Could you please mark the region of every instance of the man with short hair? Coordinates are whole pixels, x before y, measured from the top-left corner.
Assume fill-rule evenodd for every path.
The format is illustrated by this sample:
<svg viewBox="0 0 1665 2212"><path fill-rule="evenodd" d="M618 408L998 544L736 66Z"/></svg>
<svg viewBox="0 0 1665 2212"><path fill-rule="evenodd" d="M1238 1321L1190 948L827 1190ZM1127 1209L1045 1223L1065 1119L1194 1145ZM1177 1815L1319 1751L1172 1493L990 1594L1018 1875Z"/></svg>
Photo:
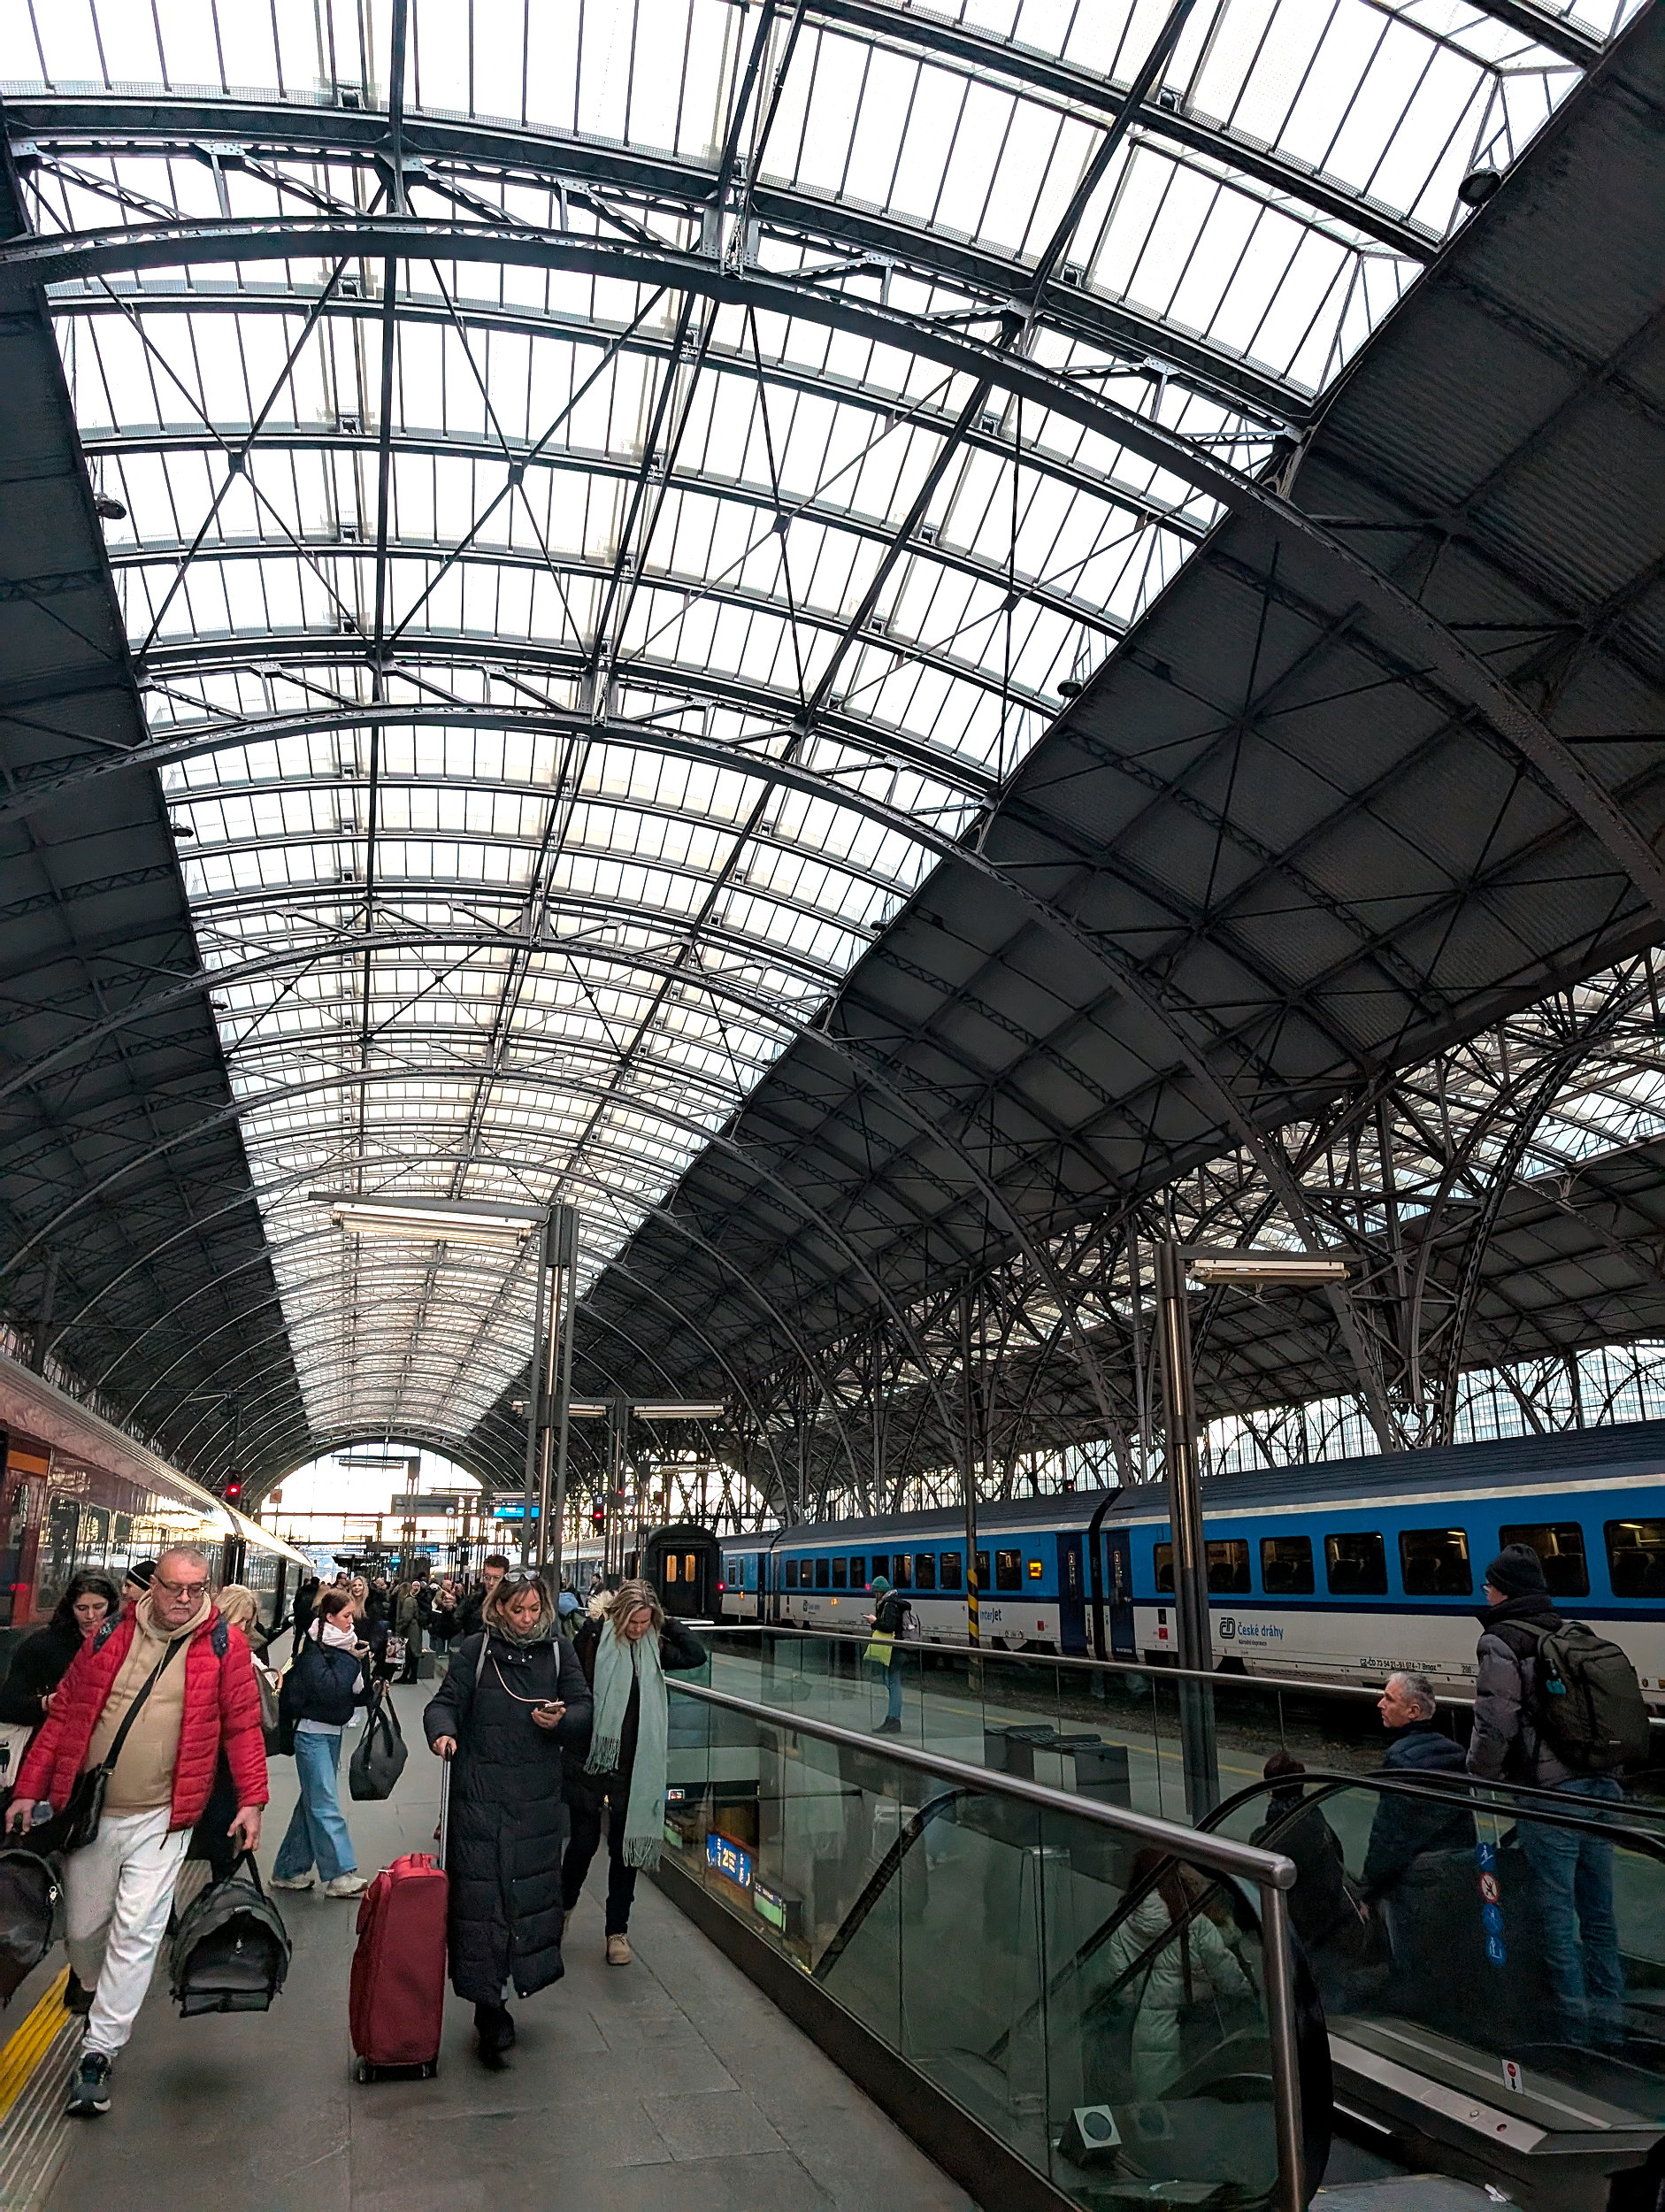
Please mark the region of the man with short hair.
<svg viewBox="0 0 1665 2212"><path fill-rule="evenodd" d="M1374 1816L1362 1875L1362 1896L1383 1915L1393 1951L1393 1996L1402 2010L1418 2016L1439 1996L1440 1979L1448 1969L1439 1933L1458 1899L1465 1908L1472 1892L1475 1828L1465 1796L1454 1804L1385 1791ZM1391 1673L1377 1704L1390 1740L1383 1763L1384 1772L1432 1780L1463 1776L1465 1753L1436 1723L1437 1700L1427 1677L1416 1671Z"/></svg>
<svg viewBox="0 0 1665 2212"><path fill-rule="evenodd" d="M435 1610L432 1620L435 1637L464 1639L481 1631L485 1604L509 1571L510 1563L504 1554L488 1555L482 1563L482 1579L467 1596L448 1611Z"/></svg>
<svg viewBox="0 0 1665 2212"><path fill-rule="evenodd" d="M1477 1671L1474 1724L1467 1760L1468 1771L1479 1780L1515 1780L1596 1801L1620 1801L1624 1794L1616 1773L1574 1771L1546 1740L1542 1725L1540 1641L1566 1625L1552 1603L1540 1558L1530 1546L1506 1546L1486 1570ZM1563 2041L1623 2047L1624 1978L1614 1901L1613 1846L1596 1832L1523 1818L1516 1832L1538 1894L1541 1949Z"/></svg>
<svg viewBox="0 0 1665 2212"><path fill-rule="evenodd" d="M199 1549L180 1546L157 1558L150 1586L134 1605L85 1641L64 1678L58 1699L24 1758L6 1826L28 1828L38 1810L65 1811L83 1773L109 1766L103 1810L95 1840L67 1856L66 1939L71 1965L89 1995L85 2045L67 2109L79 2117L107 2112L113 2057L127 2043L165 1934L175 1881L195 1826L205 1811L223 1751L239 1807L227 1832L244 1850L256 1849L268 1794L260 1697L243 1633L222 1622L209 1594L209 1562Z"/></svg>

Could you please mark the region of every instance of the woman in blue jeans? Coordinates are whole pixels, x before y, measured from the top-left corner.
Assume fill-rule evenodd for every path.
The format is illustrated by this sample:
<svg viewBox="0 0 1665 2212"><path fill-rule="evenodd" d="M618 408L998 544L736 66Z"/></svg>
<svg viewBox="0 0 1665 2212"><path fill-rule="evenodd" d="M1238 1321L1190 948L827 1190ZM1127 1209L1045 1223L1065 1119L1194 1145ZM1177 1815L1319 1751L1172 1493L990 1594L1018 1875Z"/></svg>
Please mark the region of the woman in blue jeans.
<svg viewBox="0 0 1665 2212"><path fill-rule="evenodd" d="M288 1890L311 1890L316 1868L327 1897L355 1898L365 1891L366 1880L357 1872L356 1855L338 1798L337 1781L343 1728L366 1694L363 1665L369 1649L357 1637L353 1597L348 1590L325 1592L280 1693L280 1717L292 1732L300 1793L275 1862L272 1887Z"/></svg>

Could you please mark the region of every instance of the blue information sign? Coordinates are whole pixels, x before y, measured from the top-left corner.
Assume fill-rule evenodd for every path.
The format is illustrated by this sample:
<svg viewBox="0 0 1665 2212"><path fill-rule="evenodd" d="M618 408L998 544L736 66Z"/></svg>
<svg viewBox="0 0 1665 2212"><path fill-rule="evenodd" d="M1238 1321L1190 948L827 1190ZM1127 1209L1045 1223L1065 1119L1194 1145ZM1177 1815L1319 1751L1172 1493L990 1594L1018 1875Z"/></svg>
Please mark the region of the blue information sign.
<svg viewBox="0 0 1665 2212"><path fill-rule="evenodd" d="M753 1879L753 1862L750 1855L745 1848L718 1832L711 1830L707 1836L707 1863L711 1869L739 1886L750 1888Z"/></svg>

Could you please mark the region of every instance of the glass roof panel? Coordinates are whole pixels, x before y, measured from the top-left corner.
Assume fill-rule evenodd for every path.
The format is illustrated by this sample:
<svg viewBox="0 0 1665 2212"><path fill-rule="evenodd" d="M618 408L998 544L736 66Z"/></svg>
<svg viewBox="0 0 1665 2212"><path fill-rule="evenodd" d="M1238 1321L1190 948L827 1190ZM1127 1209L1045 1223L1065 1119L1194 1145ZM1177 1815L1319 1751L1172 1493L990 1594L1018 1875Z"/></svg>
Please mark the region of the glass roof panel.
<svg viewBox="0 0 1665 2212"><path fill-rule="evenodd" d="M1510 161L1577 79L1577 64L1462 1L990 1L917 18L906 6L745 9L721 0L607 0L579 9L526 9L522 0L362 0L355 10L201 0L0 0L0 48L36 135L24 165L37 229L131 235L179 219L217 231L163 267L125 266L52 288L75 408L100 489L125 508L108 541L150 719L295 1356L320 1445L348 1434L466 1432L525 1365L533 1279L524 1254L341 1236L310 1193L346 1189L578 1205L587 1279L616 1253L1041 734L1055 711L1189 557L1217 505L1136 431L1156 426L1213 463L1263 471L1464 211L1462 177ZM1543 12L1600 42L1635 1L1561 0ZM407 27L400 179L387 157L395 17ZM430 250L380 251L372 231L400 191ZM319 219L281 261L257 255L253 229ZM1047 380L1040 401L1001 382L1001 356ZM960 334L963 361L924 340Z"/></svg>

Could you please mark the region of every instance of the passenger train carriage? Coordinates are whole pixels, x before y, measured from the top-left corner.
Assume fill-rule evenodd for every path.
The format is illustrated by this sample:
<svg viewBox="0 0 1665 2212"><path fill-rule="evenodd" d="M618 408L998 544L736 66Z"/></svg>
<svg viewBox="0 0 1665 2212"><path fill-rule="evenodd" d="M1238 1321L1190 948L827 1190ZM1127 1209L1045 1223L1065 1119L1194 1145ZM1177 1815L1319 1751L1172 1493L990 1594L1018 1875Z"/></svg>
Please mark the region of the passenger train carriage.
<svg viewBox="0 0 1665 2212"><path fill-rule="evenodd" d="M72 1571L81 1567L108 1569L119 1583L127 1564L176 1543L192 1543L208 1553L216 1585L238 1579L255 1590L267 1626L280 1617L298 1575L310 1568L305 1553L276 1539L50 1383L0 1354L0 1662L22 1633L49 1617Z"/></svg>
<svg viewBox="0 0 1665 2212"><path fill-rule="evenodd" d="M1471 1682L1485 1566L1505 1543L1528 1543L1540 1554L1552 1595L1568 1614L1600 1624L1630 1651L1651 1703L1665 1711L1665 1422L1216 1477L1202 1486L1216 1664L1255 1674L1375 1683L1393 1667L1416 1667L1452 1690ZM978 1511L980 1618L984 1640L1000 1647L1173 1664L1172 1549L1162 1486L984 1504ZM723 1617L861 1632L871 1609L871 1582L882 1573L907 1592L925 1640L964 1640L963 1516L955 1511L782 1530L767 1538L724 1540Z"/></svg>

